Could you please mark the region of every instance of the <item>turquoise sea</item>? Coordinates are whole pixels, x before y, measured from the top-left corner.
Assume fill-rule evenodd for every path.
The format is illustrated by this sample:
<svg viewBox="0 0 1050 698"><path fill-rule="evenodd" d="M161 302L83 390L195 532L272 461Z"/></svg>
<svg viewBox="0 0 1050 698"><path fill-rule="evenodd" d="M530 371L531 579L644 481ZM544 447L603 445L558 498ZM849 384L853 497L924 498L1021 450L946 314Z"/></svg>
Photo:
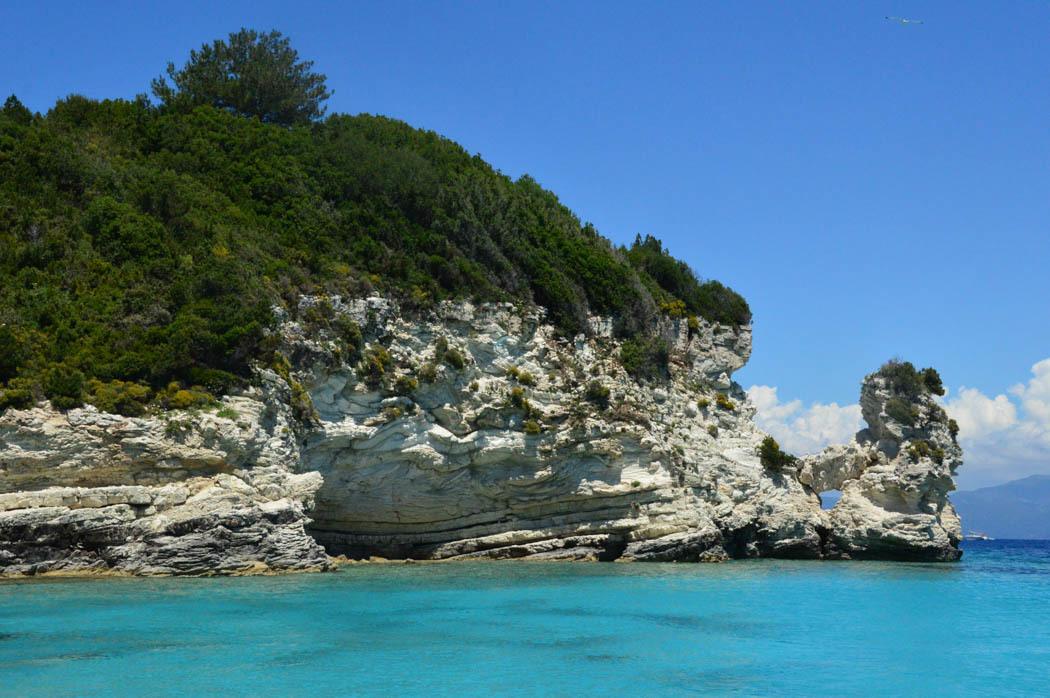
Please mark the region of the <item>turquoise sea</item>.
<svg viewBox="0 0 1050 698"><path fill-rule="evenodd" d="M507 563L355 565L333 574L227 579L124 579L12 581L0 583L0 694L13 696L54 695L558 695L1035 695L1050 692L1050 542L970 542L960 564L740 561L723 564Z"/></svg>

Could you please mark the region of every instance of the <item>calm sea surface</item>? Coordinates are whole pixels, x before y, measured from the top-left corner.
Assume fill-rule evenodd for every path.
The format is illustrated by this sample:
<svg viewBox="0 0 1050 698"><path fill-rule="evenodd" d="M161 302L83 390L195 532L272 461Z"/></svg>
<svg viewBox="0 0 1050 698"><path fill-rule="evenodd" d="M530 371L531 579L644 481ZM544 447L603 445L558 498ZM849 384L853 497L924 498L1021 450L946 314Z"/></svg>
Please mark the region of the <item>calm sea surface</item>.
<svg viewBox="0 0 1050 698"><path fill-rule="evenodd" d="M504 563L354 566L334 574L232 579L125 579L0 582L0 695L46 695L643 695L1046 695L1050 690L1050 542L969 542L962 563L942 565L747 561L710 565Z"/></svg>

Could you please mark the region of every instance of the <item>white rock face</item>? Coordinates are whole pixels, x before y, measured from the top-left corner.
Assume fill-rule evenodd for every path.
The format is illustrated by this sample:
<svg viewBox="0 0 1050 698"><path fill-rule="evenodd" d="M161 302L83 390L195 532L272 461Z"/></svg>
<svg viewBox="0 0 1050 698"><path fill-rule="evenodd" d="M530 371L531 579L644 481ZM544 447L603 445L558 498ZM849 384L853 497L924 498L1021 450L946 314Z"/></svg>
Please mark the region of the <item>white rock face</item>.
<svg viewBox="0 0 1050 698"><path fill-rule="evenodd" d="M537 311L520 311L509 305L444 304L427 318L404 318L386 301L371 299L334 307L349 314L364 328L369 350L381 345L392 357L383 379L387 387L415 379L419 386L400 397L368 384L350 367L333 360L334 343L309 339L291 324L282 331L287 352L294 355L319 416L319 426L305 438L301 468L322 474L311 530L330 552L358 556L435 558L502 557L692 560L766 554L819 557L826 520L817 497L793 477L768 472L759 462L755 451L763 436L752 424L753 408L729 376L746 362L751 350L751 330L701 323L691 332L685 320L667 323L662 332L671 348L670 379L649 387L632 380L621 367L610 323L593 322L598 336L561 340ZM461 369L444 360L448 350L466 359ZM432 382L424 380L429 366L436 370Z"/></svg>
<svg viewBox="0 0 1050 698"><path fill-rule="evenodd" d="M950 454L942 462L901 460L911 442L880 416L882 393L869 395L871 435L776 473L762 466L755 451L764 436L753 424L754 409L730 375L745 364L751 350L751 329L667 320L659 331L670 348L669 376L651 384L639 383L624 372L611 322L595 317L592 336L561 340L539 311L500 304L443 303L436 310L410 316L386 298L305 300L300 311L317 304L327 319L308 328L284 319L275 338L292 370L259 368L253 390L224 400L226 410L131 419L84 408L62 414L44 407L0 414L0 573L115 571L142 574L220 574L325 568L328 554L361 557L464 559L472 557L699 561L748 556L819 557L861 556L951 559L959 525L944 497L959 455L953 440L925 426L921 434ZM341 336L349 318L362 328L364 359ZM830 513L821 510L817 491L843 488L843 502Z"/></svg>
<svg viewBox="0 0 1050 698"><path fill-rule="evenodd" d="M46 407L22 411L8 410L0 419L0 574L82 573L175 574L237 574L326 569L330 564L322 548L305 532L306 514L322 481L318 473L293 473L298 454L295 439L277 400L263 401L261 392L254 397L227 398L225 407L238 413L234 420L211 413L171 413L164 418L138 419L100 413L92 407L60 413Z"/></svg>

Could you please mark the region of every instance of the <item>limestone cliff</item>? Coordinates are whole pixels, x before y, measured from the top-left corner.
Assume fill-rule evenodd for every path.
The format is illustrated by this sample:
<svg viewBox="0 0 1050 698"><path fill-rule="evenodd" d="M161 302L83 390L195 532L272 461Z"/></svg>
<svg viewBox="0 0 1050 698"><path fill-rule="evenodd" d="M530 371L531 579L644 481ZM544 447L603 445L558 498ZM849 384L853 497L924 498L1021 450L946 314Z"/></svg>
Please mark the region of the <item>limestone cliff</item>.
<svg viewBox="0 0 1050 698"><path fill-rule="evenodd" d="M590 335L561 339L539 309L500 304L445 303L432 311L407 314L386 298L305 300L296 316L321 318L307 326L284 315L272 339L280 361L258 369L252 390L223 400L222 410L125 418L86 408L60 413L46 405L0 414L0 535L0 573L111 571L144 574L217 574L326 568L329 555L425 559L504 558L698 561L751 556L802 557L873 557L942 560L957 558L958 522L945 497L961 455L929 395L913 397L914 424L905 426L884 413L892 391L876 376L866 380L861 401L869 426L856 441L776 471L763 467L755 451L764 436L753 424L753 408L730 375L746 363L751 350L750 328L666 319L658 330L671 350L666 378L649 383L636 381L621 366L611 323L594 317ZM822 512L817 491L842 488L845 496L834 510ZM348 345L338 326L360 328L360 338Z"/></svg>
<svg viewBox="0 0 1050 698"><path fill-rule="evenodd" d="M130 418L100 413L91 407L60 413L46 406L23 411L9 410L0 417L0 574L115 572L134 574L229 574L324 569L330 565L322 548L304 531L305 513L322 481L316 473L296 473L297 445L280 400L263 398L259 389L247 396L225 398L224 418L213 413L171 413L155 418Z"/></svg>

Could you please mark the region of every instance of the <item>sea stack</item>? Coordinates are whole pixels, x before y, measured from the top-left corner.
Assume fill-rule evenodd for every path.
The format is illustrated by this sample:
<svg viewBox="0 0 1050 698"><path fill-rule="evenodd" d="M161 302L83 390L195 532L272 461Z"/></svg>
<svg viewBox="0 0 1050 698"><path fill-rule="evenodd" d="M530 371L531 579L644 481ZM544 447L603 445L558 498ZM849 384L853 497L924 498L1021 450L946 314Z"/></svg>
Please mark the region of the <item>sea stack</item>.
<svg viewBox="0 0 1050 698"><path fill-rule="evenodd" d="M827 554L855 558L948 561L960 558L961 523L947 495L955 489L953 477L962 460L962 451L956 440L958 428L933 397L943 393L939 376L931 368L919 372L908 362L892 361L864 379L861 394L861 409L868 428L859 431L851 445L829 447L820 454L803 459L800 479L818 491L841 489L842 499L829 511L832 536Z"/></svg>

